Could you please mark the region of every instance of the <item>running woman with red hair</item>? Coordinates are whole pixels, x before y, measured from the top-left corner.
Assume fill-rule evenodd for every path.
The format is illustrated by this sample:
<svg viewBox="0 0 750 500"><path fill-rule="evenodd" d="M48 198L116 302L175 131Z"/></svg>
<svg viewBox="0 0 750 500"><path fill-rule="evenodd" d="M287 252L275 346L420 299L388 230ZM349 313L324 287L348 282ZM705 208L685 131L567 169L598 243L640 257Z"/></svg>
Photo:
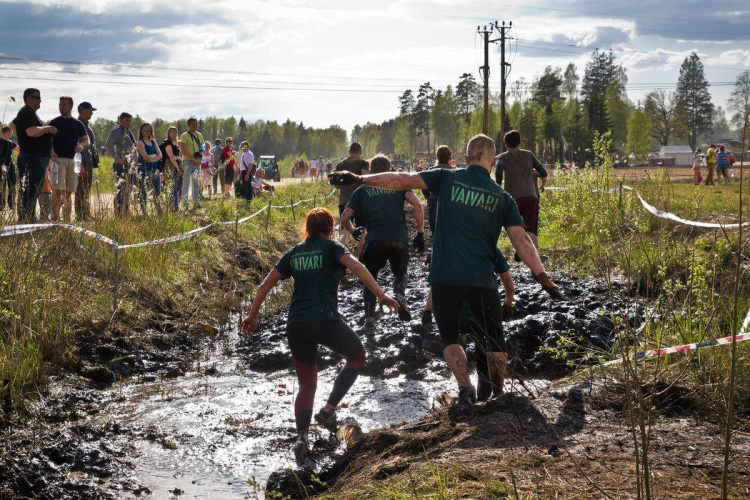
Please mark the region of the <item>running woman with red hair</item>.
<svg viewBox="0 0 750 500"><path fill-rule="evenodd" d="M398 309L398 303L383 292L365 266L350 254L346 247L330 239L335 223L333 215L328 209L318 207L311 210L306 216L303 240L285 254L266 277L259 288L248 315L242 323L242 332L248 334L256 329L260 308L268 293L280 280L294 277L294 290L288 316L287 337L299 383L299 390L295 402L295 415L298 437L293 449L297 463L303 462L308 452L308 435L317 383L317 350L319 343L345 358L346 363L336 378L327 403L315 416L317 422L333 433L337 428L336 408L353 384L365 362L365 350L359 337L344 321L338 311L337 295L339 281L345 268L349 269L375 294L381 307L386 307L394 311Z"/></svg>

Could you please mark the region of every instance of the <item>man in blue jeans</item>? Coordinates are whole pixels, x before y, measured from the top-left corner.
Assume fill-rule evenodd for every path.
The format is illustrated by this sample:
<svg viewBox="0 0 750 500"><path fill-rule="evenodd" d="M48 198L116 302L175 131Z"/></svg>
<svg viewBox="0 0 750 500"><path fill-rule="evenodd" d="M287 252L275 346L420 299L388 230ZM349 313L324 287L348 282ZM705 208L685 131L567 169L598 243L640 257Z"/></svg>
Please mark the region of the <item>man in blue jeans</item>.
<svg viewBox="0 0 750 500"><path fill-rule="evenodd" d="M21 189L20 193L19 218L19 223L31 223L36 221L36 204L42 185L52 148L52 136L58 132L55 127L43 124L36 112L41 106L41 95L38 89L28 88L23 93L24 105L19 111L14 122L21 152L18 159L18 166Z"/></svg>
<svg viewBox="0 0 750 500"><path fill-rule="evenodd" d="M107 152L113 159L113 169L116 175L115 212L118 215L127 213L129 208L129 196L135 175L134 168L131 172L131 164L133 161L135 153L135 136L130 130L132 119L132 115L123 111L118 117L118 125L111 130L106 141L106 148Z"/></svg>

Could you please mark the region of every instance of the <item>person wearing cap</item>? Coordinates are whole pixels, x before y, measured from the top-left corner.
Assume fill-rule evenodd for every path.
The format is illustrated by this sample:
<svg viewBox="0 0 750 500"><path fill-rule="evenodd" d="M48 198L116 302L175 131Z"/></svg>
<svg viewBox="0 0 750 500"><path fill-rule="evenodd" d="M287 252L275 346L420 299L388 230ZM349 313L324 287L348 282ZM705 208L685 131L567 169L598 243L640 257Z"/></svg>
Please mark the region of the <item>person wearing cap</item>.
<svg viewBox="0 0 750 500"><path fill-rule="evenodd" d="M219 180L220 173L221 161L223 152L222 139L218 138L214 140L214 146L211 150L214 160L214 174L212 179L212 183L213 195L217 194L218 187L217 187ZM224 184L222 181L221 189L224 194Z"/></svg>
<svg viewBox="0 0 750 500"><path fill-rule="evenodd" d="M78 120L82 123L89 138L90 146L81 150L82 162L81 171L79 175L79 180L74 199L76 219L83 221L89 220L91 216L90 209L90 193L93 176L93 169L99 167L99 158L95 135L89 123L93 113L96 110L89 101L83 101L78 106Z"/></svg>

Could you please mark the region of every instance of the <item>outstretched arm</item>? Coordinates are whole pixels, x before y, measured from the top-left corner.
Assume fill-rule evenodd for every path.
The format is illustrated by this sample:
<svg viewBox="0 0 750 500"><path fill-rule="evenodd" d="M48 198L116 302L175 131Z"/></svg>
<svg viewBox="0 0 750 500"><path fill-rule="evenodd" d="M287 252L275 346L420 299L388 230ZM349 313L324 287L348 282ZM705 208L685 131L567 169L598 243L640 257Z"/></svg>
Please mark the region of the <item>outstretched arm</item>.
<svg viewBox="0 0 750 500"><path fill-rule="evenodd" d="M534 278L551 297L558 300L565 299L556 284L550 280L545 271L538 254L536 248L525 230L523 226L508 226L506 230L513 246L522 260L533 273Z"/></svg>
<svg viewBox="0 0 750 500"><path fill-rule="evenodd" d="M249 314L243 321L241 326L242 332L246 334L254 331L257 325L259 310L268 293L283 277L281 274L275 267L266 277L258 289L256 296L253 301Z"/></svg>
<svg viewBox="0 0 750 500"><path fill-rule="evenodd" d="M366 267L350 254L346 253L340 258L340 263L351 271L371 291L375 294L378 299L380 306L385 306L394 311L398 310L398 304L395 300L384 293Z"/></svg>
<svg viewBox="0 0 750 500"><path fill-rule="evenodd" d="M341 217L341 224L343 228L351 233L353 232L355 228L351 222L351 218L354 212L352 209L347 207L344 211Z"/></svg>
<svg viewBox="0 0 750 500"><path fill-rule="evenodd" d="M419 174L402 172L400 173L390 172L368 175L357 175L345 170L341 170L329 175L331 185L335 187L345 185L366 185L370 186L397 190L420 189L426 189L427 186Z"/></svg>
<svg viewBox="0 0 750 500"><path fill-rule="evenodd" d="M535 275L546 272L544 268L534 245L523 226L518 225L506 227L506 231L514 248L524 263L532 272Z"/></svg>
<svg viewBox="0 0 750 500"><path fill-rule="evenodd" d="M362 176L362 184L370 186L396 190L419 189L425 189L428 187L418 173L393 172L382 173Z"/></svg>
<svg viewBox="0 0 750 500"><path fill-rule="evenodd" d="M423 206L421 202L414 192L410 191L407 192L405 197L407 202L413 206L415 213L416 220L417 224L417 233L424 233L424 210Z"/></svg>

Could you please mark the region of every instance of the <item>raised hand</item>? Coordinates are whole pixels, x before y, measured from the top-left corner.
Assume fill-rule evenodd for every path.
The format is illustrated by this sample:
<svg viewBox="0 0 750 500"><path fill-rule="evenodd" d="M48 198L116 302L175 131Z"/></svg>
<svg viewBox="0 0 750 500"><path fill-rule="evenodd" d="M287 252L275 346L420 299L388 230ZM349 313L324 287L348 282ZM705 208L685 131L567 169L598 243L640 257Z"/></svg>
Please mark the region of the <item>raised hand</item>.
<svg viewBox="0 0 750 500"><path fill-rule="evenodd" d="M339 171L328 175L329 181L331 185L341 186L345 186L358 185L362 184L362 180L361 176L355 174L349 171L343 170L345 171Z"/></svg>

